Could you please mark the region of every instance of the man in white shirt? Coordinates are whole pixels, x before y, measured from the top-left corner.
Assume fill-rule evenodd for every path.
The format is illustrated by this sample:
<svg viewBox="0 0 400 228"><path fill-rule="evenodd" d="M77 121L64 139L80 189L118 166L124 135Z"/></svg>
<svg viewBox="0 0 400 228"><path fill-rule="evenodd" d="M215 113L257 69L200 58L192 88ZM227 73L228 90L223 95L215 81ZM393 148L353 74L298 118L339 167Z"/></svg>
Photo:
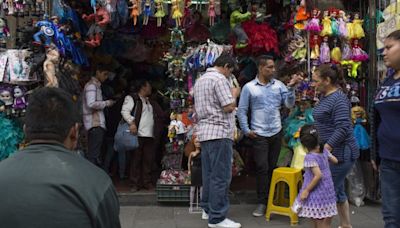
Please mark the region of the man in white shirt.
<svg viewBox="0 0 400 228"><path fill-rule="evenodd" d="M143 188L149 190L155 189L151 180L151 171L155 155L155 149L159 142L162 126L159 126L159 120L163 118L163 113L157 102L148 99L152 92L152 87L148 81L138 81L134 93L126 96L121 112L123 118L130 126L130 130L132 134L138 134L139 148L135 151L134 151L131 157L130 172L131 191L137 191Z"/></svg>
<svg viewBox="0 0 400 228"><path fill-rule="evenodd" d="M96 71L95 75L85 86L83 94L83 122L86 129L88 133L88 150L87 157L92 163L97 165L101 165L100 157L102 145L104 138L106 130L105 119L103 111L105 107L111 107L115 102L112 100L103 101L103 97L101 89L101 85L108 77L110 72L103 66L99 65Z"/></svg>

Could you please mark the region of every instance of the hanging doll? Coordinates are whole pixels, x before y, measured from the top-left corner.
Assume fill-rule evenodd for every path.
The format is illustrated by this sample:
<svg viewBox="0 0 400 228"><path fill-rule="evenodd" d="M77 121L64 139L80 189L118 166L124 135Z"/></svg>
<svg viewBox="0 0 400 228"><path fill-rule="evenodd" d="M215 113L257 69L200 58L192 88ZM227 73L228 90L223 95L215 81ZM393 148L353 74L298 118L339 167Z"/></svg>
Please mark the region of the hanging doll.
<svg viewBox="0 0 400 228"><path fill-rule="evenodd" d="M352 50L348 40L344 39L342 43L342 59L345 60L351 60L353 55L352 54Z"/></svg>
<svg viewBox="0 0 400 228"><path fill-rule="evenodd" d="M173 55L177 55L177 54L182 52L182 48L184 43L184 36L182 30L176 27L177 28L173 28L171 32L171 36L170 41L172 45L172 53Z"/></svg>
<svg viewBox="0 0 400 228"><path fill-rule="evenodd" d="M178 142L178 145L183 145L184 143L186 129L184 123L182 121L182 114L177 114L176 117L176 121L177 129L176 134Z"/></svg>
<svg viewBox="0 0 400 228"><path fill-rule="evenodd" d="M23 0L14 0L14 8L16 13L17 11L17 16L23 16L24 14L24 4Z"/></svg>
<svg viewBox="0 0 400 228"><path fill-rule="evenodd" d="M8 15L14 15L14 4L13 0L6 0L8 12Z"/></svg>
<svg viewBox="0 0 400 228"><path fill-rule="evenodd" d="M132 6L128 8L131 9L131 18L133 18L133 23L135 27L137 23L137 19L140 14L139 9L138 1L136 0L130 0L132 4Z"/></svg>
<svg viewBox="0 0 400 228"><path fill-rule="evenodd" d="M295 136L299 129L306 124L311 124L315 121L312 115L313 109L309 101L301 100L296 106L289 116L285 121L284 136L285 138L288 142L288 146L292 148L299 142L296 141L298 141Z"/></svg>
<svg viewBox="0 0 400 228"><path fill-rule="evenodd" d="M363 28L362 29L363 20L360 19L359 14L360 13L356 13L355 12L354 17L352 24L352 29L351 38L354 39L360 39L366 36L365 35Z"/></svg>
<svg viewBox="0 0 400 228"><path fill-rule="evenodd" d="M184 13L183 17L182 22L183 27L185 28L190 24L191 20L191 12L190 7L192 3L191 0L185 0L184 3Z"/></svg>
<svg viewBox="0 0 400 228"><path fill-rule="evenodd" d="M202 182L201 161L201 146L196 135L193 135L192 140L191 140L194 146L194 151L190 152L189 156L188 157L188 171L189 175L191 178L191 185L200 187L202 186Z"/></svg>
<svg viewBox="0 0 400 228"><path fill-rule="evenodd" d="M12 107L12 114L18 117L22 116L26 111L25 108L26 110L27 104L26 106L25 94L23 90L18 86L15 86L13 92L14 97L14 101Z"/></svg>
<svg viewBox="0 0 400 228"><path fill-rule="evenodd" d="M348 34L347 23L348 19L345 12L341 10L339 12L338 24L339 28L339 36L345 38L349 37L348 36Z"/></svg>
<svg viewBox="0 0 400 228"><path fill-rule="evenodd" d="M333 40L333 47L334 47L331 51L331 55L332 63L336 64L340 64L342 58L342 54L340 48L339 46L338 48L338 39L335 37Z"/></svg>
<svg viewBox="0 0 400 228"><path fill-rule="evenodd" d="M151 10L152 4L151 0L145 0L145 3L143 9L143 25L147 25L148 23L149 18L151 15Z"/></svg>
<svg viewBox="0 0 400 228"><path fill-rule="evenodd" d="M48 87L54 87L58 88L59 86L58 79L56 73L58 66L60 55L58 51L54 46L53 48L49 48L46 52L46 59L44 63L43 64L43 69L45 77L45 86Z"/></svg>
<svg viewBox="0 0 400 228"><path fill-rule="evenodd" d="M355 106L351 109L351 113L354 126L354 135L356 139L358 145L361 150L366 150L370 148L370 138L365 128L365 126L367 123L365 109L360 106Z"/></svg>
<svg viewBox="0 0 400 228"><path fill-rule="evenodd" d="M320 34L320 36L324 37L325 36L330 36L332 35L331 18L329 16L329 11L326 10L325 12L324 10L322 22L323 28Z"/></svg>
<svg viewBox="0 0 400 228"><path fill-rule="evenodd" d="M157 0L155 1L155 5L156 11L155 16L157 19L157 27L160 27L162 22L162 20L165 15L165 13L163 5L163 0Z"/></svg>
<svg viewBox="0 0 400 228"><path fill-rule="evenodd" d="M319 10L315 8L312 11L313 18L308 22L305 28L307 31L318 32L318 33L321 32L322 28L320 24L320 18L319 20L320 12Z"/></svg>
<svg viewBox="0 0 400 228"><path fill-rule="evenodd" d="M209 0L209 6L208 10L209 22L210 27L214 26L215 19L216 15L215 8L214 0Z"/></svg>
<svg viewBox="0 0 400 228"><path fill-rule="evenodd" d="M179 4L180 2L180 0L172 0L171 3L172 5L171 10L172 14L172 18L174 19L176 23L176 27L180 27L181 25L181 19L183 16L182 12L181 12Z"/></svg>
<svg viewBox="0 0 400 228"><path fill-rule="evenodd" d="M323 39L323 41L320 48L320 61L322 64L326 63L330 63L331 60L330 55L330 50L328 42L328 38L326 35Z"/></svg>
<svg viewBox="0 0 400 228"><path fill-rule="evenodd" d="M361 62L367 61L369 58L368 54L363 50L361 48L359 45L359 40L355 39L353 42L352 55L352 60L356 61Z"/></svg>
<svg viewBox="0 0 400 228"><path fill-rule="evenodd" d="M10 37L10 33L7 25L6 24L5 20L1 18L0 19L0 43L1 47L5 48L6 46L6 39Z"/></svg>
<svg viewBox="0 0 400 228"><path fill-rule="evenodd" d="M246 33L243 29L242 26L242 22L249 20L251 17L251 12L241 13L240 11L240 7L238 7L231 13L230 18L230 25L232 30L236 37L236 43L235 48L239 49L241 48L245 48L248 44L248 39L249 39Z"/></svg>
<svg viewBox="0 0 400 228"><path fill-rule="evenodd" d="M90 47L96 47L100 46L102 38L103 38L103 31L104 33L106 27L110 22L110 16L106 9L102 7L101 7L99 3L97 3L95 13L88 15L84 14L82 15L82 19L88 22L93 22L89 29L87 33L88 39L84 43Z"/></svg>
<svg viewBox="0 0 400 228"><path fill-rule="evenodd" d="M332 9L330 15L331 23L332 35L334 36L338 36L339 34L339 27L337 18L338 14L338 10L334 9Z"/></svg>
<svg viewBox="0 0 400 228"><path fill-rule="evenodd" d="M315 33L310 41L311 52L310 59L314 60L318 60L320 55L320 39L319 35L316 34Z"/></svg>
<svg viewBox="0 0 400 228"><path fill-rule="evenodd" d="M295 17L296 23L294 26L296 29L303 30L305 27L305 23L308 19L310 16L308 12L307 11L306 6L306 2L305 0L301 0L300 4L298 8L297 13Z"/></svg>
<svg viewBox="0 0 400 228"><path fill-rule="evenodd" d="M292 53L292 57L301 63L306 61L307 49L305 46L305 40L303 39L299 39L295 42L296 50Z"/></svg>

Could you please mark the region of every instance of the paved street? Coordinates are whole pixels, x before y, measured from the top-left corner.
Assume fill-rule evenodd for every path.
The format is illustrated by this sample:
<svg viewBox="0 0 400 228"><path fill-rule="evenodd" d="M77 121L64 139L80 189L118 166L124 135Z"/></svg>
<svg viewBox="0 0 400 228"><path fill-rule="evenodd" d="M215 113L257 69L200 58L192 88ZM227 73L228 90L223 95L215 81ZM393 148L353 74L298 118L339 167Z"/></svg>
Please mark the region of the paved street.
<svg viewBox="0 0 400 228"><path fill-rule="evenodd" d="M188 207L180 206L176 206L160 205L156 206L122 206L120 215L122 224L122 228L206 228L208 222L201 220L201 214L189 214ZM255 218L250 215L255 206L248 204L237 204L230 207L229 217L241 223L243 228L262 228L266 227L277 228L290 227L289 218L284 216L273 215L270 222L266 222L264 217L259 218ZM354 228L378 228L383 227L383 223L381 219L380 205L371 203L367 203L366 206L358 208L351 206L351 220L352 218ZM311 227L307 220L300 219L300 224L295 227L302 228ZM332 227L337 227L337 218L335 218Z"/></svg>

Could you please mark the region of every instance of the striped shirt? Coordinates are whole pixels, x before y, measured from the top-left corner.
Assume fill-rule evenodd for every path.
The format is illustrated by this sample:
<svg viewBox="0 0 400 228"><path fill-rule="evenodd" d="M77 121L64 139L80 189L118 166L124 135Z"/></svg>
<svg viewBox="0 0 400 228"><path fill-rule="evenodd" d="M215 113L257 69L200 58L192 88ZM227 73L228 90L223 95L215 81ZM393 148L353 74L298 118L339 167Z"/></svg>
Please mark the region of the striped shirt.
<svg viewBox="0 0 400 228"><path fill-rule="evenodd" d="M223 111L223 107L228 105L234 103L234 100L228 79L214 68L209 68L205 74L196 81L194 88L194 94L195 108L197 119L196 133L200 142L218 139L223 139L225 138L233 140L235 123L234 117L234 113L226 113Z"/></svg>
<svg viewBox="0 0 400 228"><path fill-rule="evenodd" d="M325 97L321 97L320 102L314 107L313 116L315 120L315 125L318 131L320 137L321 143L330 145L333 149L332 153L340 162L344 160L344 150L346 145L351 148L351 159L354 160L358 158L359 154L359 150L353 132L353 126L351 120L351 105L349 100L345 94L340 90L338 90L333 93Z"/></svg>
<svg viewBox="0 0 400 228"><path fill-rule="evenodd" d="M83 94L83 122L86 130L90 130L92 128L97 127L101 127L104 129L106 129L104 112L103 111L107 105L107 101L103 101L103 98L101 88L101 82L97 78L93 77L91 79L85 86Z"/></svg>

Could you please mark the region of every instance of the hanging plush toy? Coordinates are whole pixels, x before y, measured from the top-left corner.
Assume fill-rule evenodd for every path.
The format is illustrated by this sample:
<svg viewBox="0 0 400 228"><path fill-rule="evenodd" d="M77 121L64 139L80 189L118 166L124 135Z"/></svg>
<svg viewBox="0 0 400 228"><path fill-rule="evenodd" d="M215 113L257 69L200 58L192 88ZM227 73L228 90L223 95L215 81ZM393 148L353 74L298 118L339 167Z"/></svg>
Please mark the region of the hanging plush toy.
<svg viewBox="0 0 400 228"><path fill-rule="evenodd" d="M320 61L322 64L326 63L330 63L331 60L330 55L330 50L328 42L328 38L329 37L325 36L321 45L320 52Z"/></svg>
<svg viewBox="0 0 400 228"><path fill-rule="evenodd" d="M320 26L320 21L319 17L320 15L320 11L316 8L312 10L312 14L313 18L308 22L305 28L307 31L318 32L318 33L321 32L322 28L321 24Z"/></svg>
<svg viewBox="0 0 400 228"><path fill-rule="evenodd" d="M102 38L103 38L103 33L106 27L110 22L110 16L106 9L102 7L97 2L96 6L96 10L94 14L90 14L90 15L83 14L82 17L85 21L89 22L93 22L91 25L87 34L88 38L84 43L90 47L96 47L100 46Z"/></svg>
<svg viewBox="0 0 400 228"><path fill-rule="evenodd" d="M326 10L325 12L324 10L322 22L323 28L320 34L320 36L324 37L325 36L330 36L332 35L331 18L329 16L329 11Z"/></svg>
<svg viewBox="0 0 400 228"><path fill-rule="evenodd" d="M149 17L151 16L151 12L152 4L151 0L145 0L145 3L143 9L143 25L147 25L148 23Z"/></svg>
<svg viewBox="0 0 400 228"><path fill-rule="evenodd" d="M370 148L370 138L365 128L365 126L367 123L365 109L360 106L356 106L351 109L353 123L354 125L354 135L356 139L358 145L361 150L366 150Z"/></svg>
<svg viewBox="0 0 400 228"><path fill-rule="evenodd" d="M349 37L348 36L348 34L347 23L348 19L345 12L341 10L339 12L338 24L339 26L339 36L345 38Z"/></svg>
<svg viewBox="0 0 400 228"><path fill-rule="evenodd" d="M163 0L157 0L155 1L155 5L156 11L155 16L157 19L157 27L160 27L162 22L162 20L165 15L165 13L163 5Z"/></svg>
<svg viewBox="0 0 400 228"><path fill-rule="evenodd" d="M136 26L138 17L140 15L138 1L136 0L130 0L132 4L132 6L128 8L132 9L131 10L131 18L133 18L133 22L134 26Z"/></svg>
<svg viewBox="0 0 400 228"><path fill-rule="evenodd" d="M181 13L180 5L179 7L180 0L172 0L171 3L172 5L171 10L172 14L172 18L174 19L176 23L176 27L180 27L181 25L181 19L183 16L182 11Z"/></svg>
<svg viewBox="0 0 400 228"><path fill-rule="evenodd" d="M362 27L362 25L364 21L360 19L359 13L355 13L354 16L354 18L352 24L352 31L351 38L354 39L360 39L364 37L365 37L365 35L364 31Z"/></svg>
<svg viewBox="0 0 400 228"><path fill-rule="evenodd" d="M216 17L215 7L214 0L209 0L209 6L208 10L209 22L210 27L214 26L215 17Z"/></svg>
<svg viewBox="0 0 400 228"><path fill-rule="evenodd" d="M363 61L368 61L369 57L367 53L363 50L361 48L359 45L359 40L355 39L353 42L352 55L352 60L356 61L365 62Z"/></svg>
<svg viewBox="0 0 400 228"><path fill-rule="evenodd" d="M242 22L249 20L251 17L251 12L241 13L240 11L240 7L237 7L232 13L230 17L230 25L232 30L236 36L236 48L243 48L247 46L248 44L248 37L246 33L243 29L242 26Z"/></svg>

